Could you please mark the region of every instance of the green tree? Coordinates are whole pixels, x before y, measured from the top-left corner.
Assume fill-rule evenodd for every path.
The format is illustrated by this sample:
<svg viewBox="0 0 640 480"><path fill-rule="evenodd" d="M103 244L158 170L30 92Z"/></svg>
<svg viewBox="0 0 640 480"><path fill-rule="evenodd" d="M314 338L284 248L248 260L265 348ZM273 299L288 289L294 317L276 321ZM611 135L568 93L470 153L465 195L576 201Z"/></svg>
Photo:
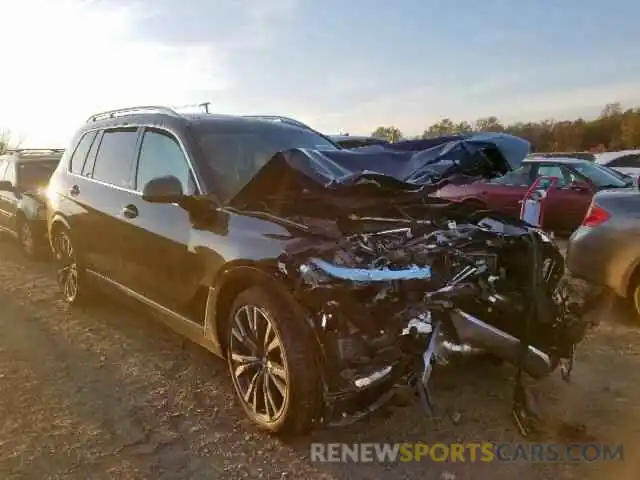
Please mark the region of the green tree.
<svg viewBox="0 0 640 480"><path fill-rule="evenodd" d="M505 129L497 117L493 116L488 117L480 118L476 120L474 129L479 132L503 132Z"/></svg>
<svg viewBox="0 0 640 480"><path fill-rule="evenodd" d="M630 111L628 115L626 111L621 124L620 138L624 148L631 149L640 148L640 108L635 109Z"/></svg>
<svg viewBox="0 0 640 480"><path fill-rule="evenodd" d="M397 142L403 138L402 132L398 128L394 126L379 126L372 132L371 136L377 138L388 140L390 142Z"/></svg>

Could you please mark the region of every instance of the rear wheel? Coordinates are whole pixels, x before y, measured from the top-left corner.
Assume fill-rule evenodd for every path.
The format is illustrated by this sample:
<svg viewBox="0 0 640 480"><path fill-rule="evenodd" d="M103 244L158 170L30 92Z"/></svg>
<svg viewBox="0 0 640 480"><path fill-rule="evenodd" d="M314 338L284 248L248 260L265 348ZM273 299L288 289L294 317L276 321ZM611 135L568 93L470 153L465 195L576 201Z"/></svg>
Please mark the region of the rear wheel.
<svg viewBox="0 0 640 480"><path fill-rule="evenodd" d="M239 294L234 303L227 323L226 357L235 392L245 413L258 427L276 433L300 433L310 428L316 416L320 399L320 378L307 325L296 314L296 310L290 302L262 287L253 287Z"/></svg>
<svg viewBox="0 0 640 480"><path fill-rule="evenodd" d="M70 233L67 229L61 228L56 231L53 237L52 245L57 269L57 283L65 301L70 304L77 304L82 302L87 296L87 286L85 280L86 274L78 264L76 251L73 244Z"/></svg>

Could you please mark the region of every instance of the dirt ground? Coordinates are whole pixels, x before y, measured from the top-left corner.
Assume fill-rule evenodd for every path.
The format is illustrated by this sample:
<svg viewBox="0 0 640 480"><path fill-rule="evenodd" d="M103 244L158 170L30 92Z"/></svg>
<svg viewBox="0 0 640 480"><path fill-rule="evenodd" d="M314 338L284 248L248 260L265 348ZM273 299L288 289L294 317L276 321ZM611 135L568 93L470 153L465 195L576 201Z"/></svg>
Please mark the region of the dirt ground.
<svg viewBox="0 0 640 480"><path fill-rule="evenodd" d="M309 461L310 442L444 442L523 441L509 419L512 369L473 362L463 367L445 367L437 373L437 404L461 415L455 426L443 410L434 418L427 418L417 405L395 410L389 416L377 415L352 427L319 431L306 438L287 443L256 431L245 419L234 401L222 362L178 336L147 315L108 301L85 310L68 310L59 299L50 265L24 261L16 248L5 241L0 244L0 479L70 478L75 479L226 479L246 478L339 479L569 479L636 479L640 460L632 455L640 446L640 383L637 376L640 366L640 329L624 321L619 313L608 314L601 325L580 348L572 385L566 385L555 375L537 388L548 411L548 432L539 440L625 443L624 462L565 464L499 463L483 464L442 463L355 464L318 464ZM576 438L568 438L571 428L573 424Z"/></svg>

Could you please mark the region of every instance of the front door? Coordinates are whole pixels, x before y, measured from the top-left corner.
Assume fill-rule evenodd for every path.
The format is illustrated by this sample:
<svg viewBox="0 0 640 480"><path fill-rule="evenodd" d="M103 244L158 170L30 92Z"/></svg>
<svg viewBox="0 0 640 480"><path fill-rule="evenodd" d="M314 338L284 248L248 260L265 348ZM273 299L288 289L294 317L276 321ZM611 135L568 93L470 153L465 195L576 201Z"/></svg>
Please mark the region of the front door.
<svg viewBox="0 0 640 480"><path fill-rule="evenodd" d="M203 275L201 262L197 262L197 254L190 246L192 223L189 213L176 204L153 204L143 200L142 193L145 185L151 180L161 176L172 175L181 180L184 193L190 195L197 193L195 182L185 153L180 144L173 135L161 129L146 128L142 137L136 174L135 188L138 195L131 201L138 215L127 222L127 231L125 235L129 244L131 261L134 266L134 289L151 299L165 306L178 311L182 310L192 298L199 286L199 281Z"/></svg>
<svg viewBox="0 0 640 480"><path fill-rule="evenodd" d="M591 201L593 194L592 190L576 189L573 184L574 180L580 180L589 184L588 180L583 177L578 178L574 172L564 164L541 163L538 167L535 177L557 177L558 181L555 187L549 191L544 204L544 214L543 227L548 230L558 232L568 232L573 230L580 224Z"/></svg>
<svg viewBox="0 0 640 480"><path fill-rule="evenodd" d="M521 206L521 202L533 181L531 164L525 163L519 168L501 177L486 182L486 189L483 196L483 199L489 208L497 211L512 217L519 218Z"/></svg>

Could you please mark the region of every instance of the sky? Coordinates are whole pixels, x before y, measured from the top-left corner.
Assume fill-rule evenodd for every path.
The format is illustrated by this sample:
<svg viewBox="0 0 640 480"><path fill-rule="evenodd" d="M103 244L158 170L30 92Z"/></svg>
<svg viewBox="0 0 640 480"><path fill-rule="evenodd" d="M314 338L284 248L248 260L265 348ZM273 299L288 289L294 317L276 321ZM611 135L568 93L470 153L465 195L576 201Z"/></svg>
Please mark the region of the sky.
<svg viewBox="0 0 640 480"><path fill-rule="evenodd" d="M223 113L281 114L295 117L326 133L368 134L380 125L396 125L407 135L419 134L431 124L447 116L458 122L496 114L503 122L595 116L606 103L618 101L626 107L640 106L640 27L640 2L633 0L541 0L531 1L493 0L251 0L0 0L3 20L0 43L4 45L0 81L0 129L8 130L27 147L64 147L77 128L94 112L134 105L184 105L210 101L212 111Z"/></svg>

